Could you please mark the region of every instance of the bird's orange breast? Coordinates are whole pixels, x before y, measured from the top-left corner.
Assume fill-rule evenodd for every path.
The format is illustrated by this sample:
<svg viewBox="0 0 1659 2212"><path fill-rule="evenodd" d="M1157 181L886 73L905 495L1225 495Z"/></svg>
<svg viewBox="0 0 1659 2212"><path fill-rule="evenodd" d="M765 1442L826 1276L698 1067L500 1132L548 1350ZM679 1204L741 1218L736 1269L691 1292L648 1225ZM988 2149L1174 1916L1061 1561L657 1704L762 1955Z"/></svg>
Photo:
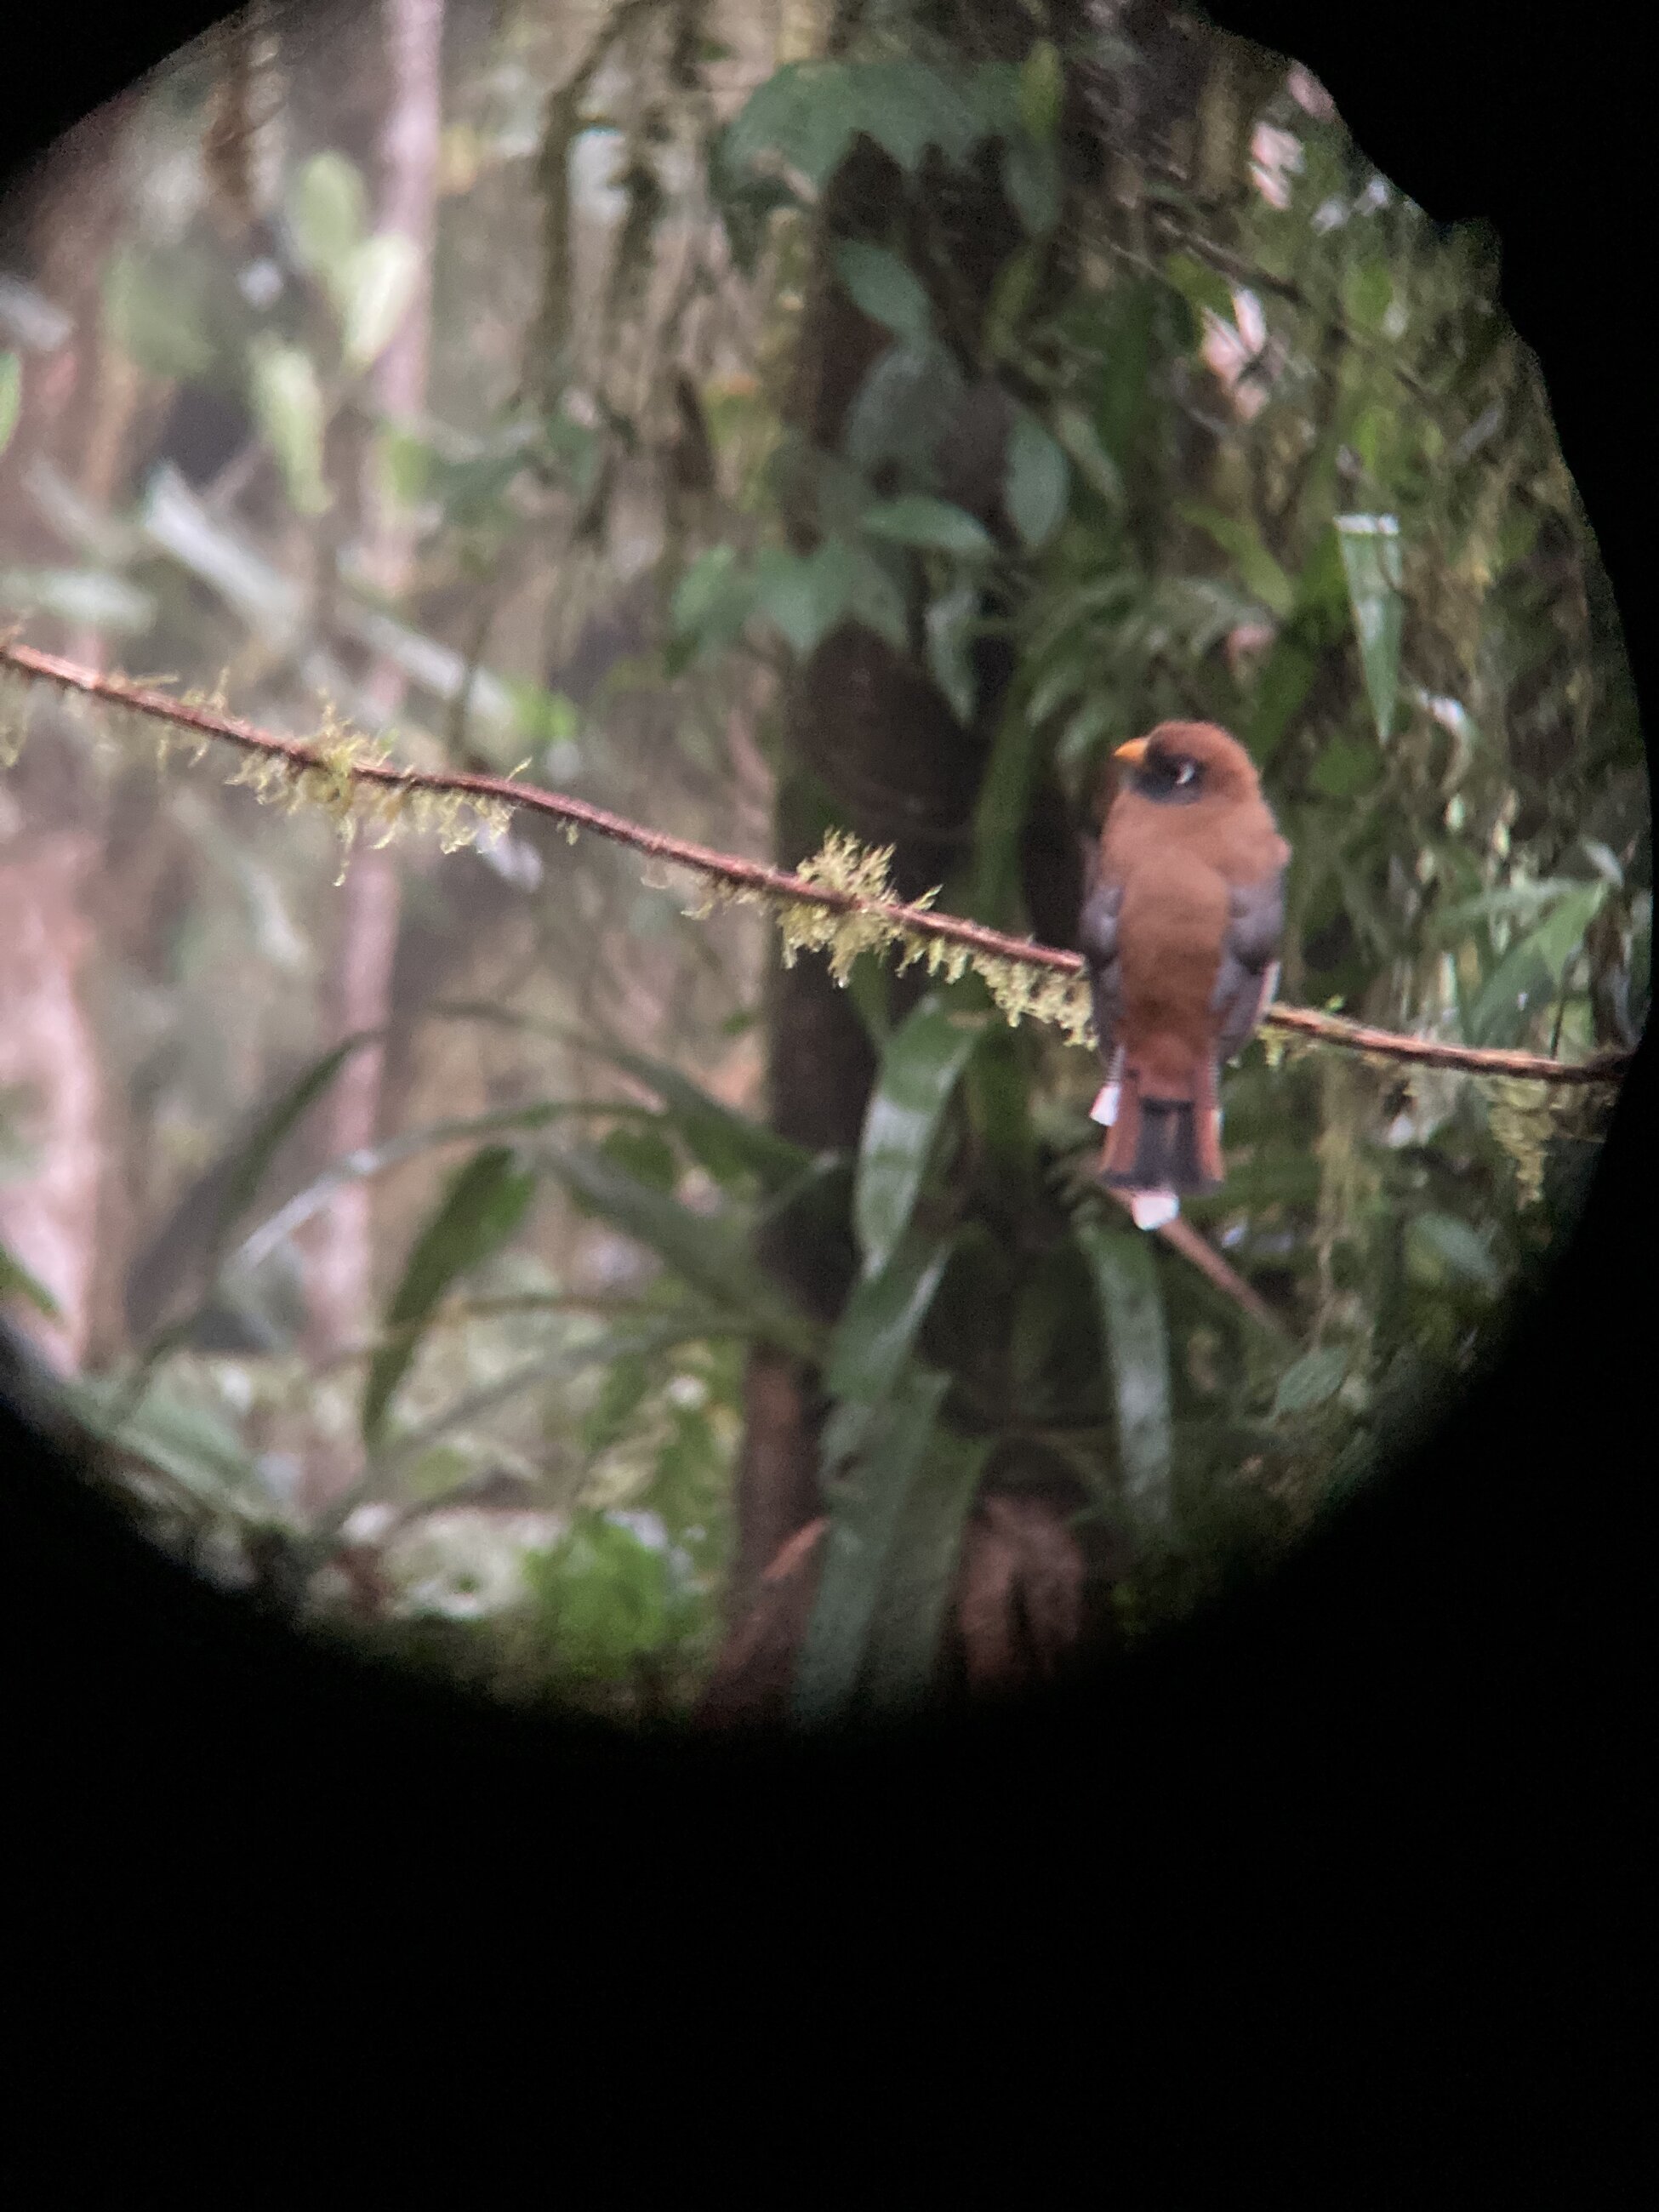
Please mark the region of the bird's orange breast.
<svg viewBox="0 0 1659 2212"><path fill-rule="evenodd" d="M1121 1010L1119 1036L1152 1096L1188 1096L1197 1064L1214 1052L1215 1018L1212 1005L1228 910L1228 890L1224 879L1194 854L1176 851L1130 870L1125 878L1119 934Z"/></svg>

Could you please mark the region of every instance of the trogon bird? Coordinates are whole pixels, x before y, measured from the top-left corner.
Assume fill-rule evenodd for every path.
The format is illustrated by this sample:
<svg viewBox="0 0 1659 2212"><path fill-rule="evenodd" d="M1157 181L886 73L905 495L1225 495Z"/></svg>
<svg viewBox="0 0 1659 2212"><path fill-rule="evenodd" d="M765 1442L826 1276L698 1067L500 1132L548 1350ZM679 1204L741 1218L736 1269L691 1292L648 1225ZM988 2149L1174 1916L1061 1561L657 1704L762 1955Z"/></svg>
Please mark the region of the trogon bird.
<svg viewBox="0 0 1659 2212"><path fill-rule="evenodd" d="M1243 746L1217 726L1168 721L1115 751L1124 772L1091 860L1079 936L1091 982L1100 1053L1108 1077L1092 1112L1109 1129L1099 1171L1105 1184L1131 1195L1135 1220L1145 1230L1163 1225L1178 1212L1180 1194L1212 1191L1222 1183L1218 1067L1238 1054L1255 1029L1276 986L1289 849L1261 792L1256 769Z"/></svg>

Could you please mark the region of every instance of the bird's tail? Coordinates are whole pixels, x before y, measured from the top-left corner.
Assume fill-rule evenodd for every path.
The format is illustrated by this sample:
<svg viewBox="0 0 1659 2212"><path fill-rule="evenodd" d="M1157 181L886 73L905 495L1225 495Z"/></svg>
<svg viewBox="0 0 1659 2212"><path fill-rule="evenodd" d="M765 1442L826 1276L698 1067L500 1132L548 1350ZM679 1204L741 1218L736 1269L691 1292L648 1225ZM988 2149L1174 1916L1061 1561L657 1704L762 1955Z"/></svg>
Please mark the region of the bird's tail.
<svg viewBox="0 0 1659 2212"><path fill-rule="evenodd" d="M1113 1188L1125 1190L1197 1194L1220 1188L1224 1176L1214 1069L1206 1065L1194 1085L1195 1096L1186 1099L1143 1097L1133 1069L1124 1072L1102 1162L1102 1180Z"/></svg>

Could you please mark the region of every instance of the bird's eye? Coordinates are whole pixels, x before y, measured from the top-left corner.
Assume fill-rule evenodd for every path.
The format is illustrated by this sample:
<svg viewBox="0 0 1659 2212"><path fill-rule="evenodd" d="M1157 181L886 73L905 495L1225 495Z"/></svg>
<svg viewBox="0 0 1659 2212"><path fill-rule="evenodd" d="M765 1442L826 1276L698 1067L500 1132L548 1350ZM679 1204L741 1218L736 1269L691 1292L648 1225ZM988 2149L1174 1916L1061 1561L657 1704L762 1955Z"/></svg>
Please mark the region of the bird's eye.
<svg viewBox="0 0 1659 2212"><path fill-rule="evenodd" d="M1196 772L1194 765L1191 761L1183 761L1178 767L1175 779L1176 784L1179 787L1189 785L1194 779Z"/></svg>

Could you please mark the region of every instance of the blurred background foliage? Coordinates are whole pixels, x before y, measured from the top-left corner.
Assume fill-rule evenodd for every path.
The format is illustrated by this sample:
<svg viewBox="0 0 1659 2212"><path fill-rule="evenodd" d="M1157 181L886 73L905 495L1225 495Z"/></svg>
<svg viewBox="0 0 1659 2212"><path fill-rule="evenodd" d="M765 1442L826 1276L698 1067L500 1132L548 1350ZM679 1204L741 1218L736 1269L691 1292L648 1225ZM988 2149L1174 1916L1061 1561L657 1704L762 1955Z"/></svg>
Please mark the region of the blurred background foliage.
<svg viewBox="0 0 1659 2212"><path fill-rule="evenodd" d="M1069 943L1079 859L1110 745L1169 715L1218 720L1249 743L1293 850L1282 997L1408 1032L1578 1056L1633 1044L1648 1007L1651 860L1642 744L1612 595L1555 441L1540 372L1502 314L1495 240L1438 226L1370 168L1308 74L1164 6L768 0L388 0L380 10L256 7L82 131L7 217L0 281L0 599L30 642L100 666L167 672L270 728L310 732L330 708L416 763L509 770L710 845L795 864L836 827L893 848L902 894ZM0 1296L161 1540L260 1600L514 1696L560 1696L622 1719L684 1715L723 1682L729 1711L823 1717L1029 1680L1142 1632L1273 1558L1492 1345L1579 1205L1606 1098L1257 1042L1225 1080L1227 1187L1187 1212L1236 1273L1235 1294L1126 1222L1090 1182L1091 1057L994 1012L982 984L781 966L763 921L741 908L690 918L684 885L521 816L496 847L339 858L325 821L261 812L207 762L167 767L38 686L12 713L21 753L0 793L0 908L24 953L0 1010Z"/></svg>

